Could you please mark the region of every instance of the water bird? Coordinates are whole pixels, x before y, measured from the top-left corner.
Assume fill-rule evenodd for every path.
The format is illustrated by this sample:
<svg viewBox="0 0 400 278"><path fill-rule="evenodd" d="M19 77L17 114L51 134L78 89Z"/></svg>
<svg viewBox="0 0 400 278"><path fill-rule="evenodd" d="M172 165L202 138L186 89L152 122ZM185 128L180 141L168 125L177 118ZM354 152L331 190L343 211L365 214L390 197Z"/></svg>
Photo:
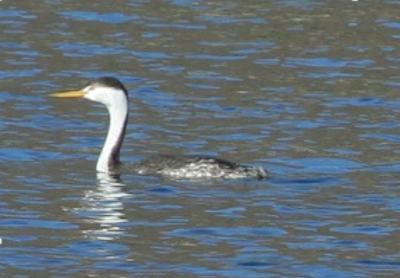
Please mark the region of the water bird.
<svg viewBox="0 0 400 278"><path fill-rule="evenodd" d="M131 163L123 163L120 159L120 152L127 126L129 109L129 103L128 92L124 85L117 79L112 77L102 77L80 90L76 90L50 94L50 96L60 98L83 98L103 104L107 108L110 120L107 135L102 149L97 162L96 169L99 172L107 173L111 175L118 175L126 173L130 173L146 175L160 175L180 179L218 178L225 179L237 179L241 178L262 179L267 177L267 171L261 167L242 165L219 158L209 156L175 155L162 155L154 156L139 162Z"/></svg>

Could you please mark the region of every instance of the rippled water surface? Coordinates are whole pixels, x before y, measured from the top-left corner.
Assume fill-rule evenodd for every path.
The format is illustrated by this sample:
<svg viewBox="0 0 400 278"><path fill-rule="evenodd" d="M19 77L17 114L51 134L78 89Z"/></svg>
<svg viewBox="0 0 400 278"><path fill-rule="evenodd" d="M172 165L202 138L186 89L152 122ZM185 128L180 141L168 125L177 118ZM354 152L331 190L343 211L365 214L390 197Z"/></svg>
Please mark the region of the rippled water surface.
<svg viewBox="0 0 400 278"><path fill-rule="evenodd" d="M400 60L400 1L317 1L200 1L183 0L171 1L67 1L63 0L31 1L2 0L0 4L0 48L2 60L0 71L1 186L0 191L0 272L7 277L395 277L400 274L399 236L400 186L399 64ZM96 175L94 168L107 126L107 113L103 107L83 100L48 99L50 92L81 88L89 80L110 74L121 79L130 91L131 113L122 158L132 161L157 153L203 154L266 167L272 176L266 181L177 181L154 177L127 175L118 180Z"/></svg>

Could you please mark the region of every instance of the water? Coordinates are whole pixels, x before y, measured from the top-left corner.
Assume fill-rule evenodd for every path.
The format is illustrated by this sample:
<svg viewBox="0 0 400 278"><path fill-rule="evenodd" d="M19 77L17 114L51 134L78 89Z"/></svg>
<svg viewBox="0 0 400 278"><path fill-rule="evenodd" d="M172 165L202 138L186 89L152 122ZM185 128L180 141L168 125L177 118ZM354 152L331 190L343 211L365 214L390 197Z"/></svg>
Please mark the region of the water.
<svg viewBox="0 0 400 278"><path fill-rule="evenodd" d="M400 36L398 17L399 1L153 1L74 2L59 0L37 2L2 0L0 4L2 66L0 72L1 185L0 190L0 277L397 277L400 271L398 214L400 210L399 184L400 154L397 147L400 141L398 92L400 88L398 43ZM123 154L125 160L136 160L154 153L182 153L214 155L237 161L267 167L272 177L265 181L176 181L156 177L124 176L119 180L96 175L94 167L106 128L107 116L105 109L88 101L51 99L46 96L51 92L80 88L89 80L106 75L118 76L129 88L132 108Z"/></svg>

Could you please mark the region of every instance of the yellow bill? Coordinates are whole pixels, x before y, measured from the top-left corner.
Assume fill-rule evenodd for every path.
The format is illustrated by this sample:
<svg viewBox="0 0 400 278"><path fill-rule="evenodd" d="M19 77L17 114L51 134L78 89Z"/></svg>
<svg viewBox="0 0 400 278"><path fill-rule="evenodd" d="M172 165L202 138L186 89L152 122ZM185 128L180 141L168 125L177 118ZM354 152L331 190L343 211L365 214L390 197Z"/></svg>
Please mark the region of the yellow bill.
<svg viewBox="0 0 400 278"><path fill-rule="evenodd" d="M55 93L50 94L51 97L64 98L81 98L87 93L81 90L77 90L75 91L71 91Z"/></svg>

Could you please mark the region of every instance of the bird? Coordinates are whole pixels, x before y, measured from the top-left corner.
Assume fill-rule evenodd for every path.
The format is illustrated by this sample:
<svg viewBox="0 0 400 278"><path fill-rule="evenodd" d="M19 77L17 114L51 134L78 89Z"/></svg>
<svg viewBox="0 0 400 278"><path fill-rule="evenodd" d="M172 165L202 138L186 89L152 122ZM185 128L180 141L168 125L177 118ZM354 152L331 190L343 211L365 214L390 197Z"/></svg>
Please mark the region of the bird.
<svg viewBox="0 0 400 278"><path fill-rule="evenodd" d="M139 162L133 162L125 163L120 160L120 153L127 126L129 114L129 98L128 91L121 81L113 77L106 76L98 79L88 85L82 89L70 91L54 93L50 94L51 97L60 98L83 98L103 104L107 108L109 116L109 125L107 134L104 143L97 161L96 171L100 173L106 173L111 175L134 174L156 176L162 176L179 179L207 179L211 178L224 179L264 179L268 177L268 171L261 167L248 165L243 165L220 158L210 156L186 155L172 155L168 154L152 156Z"/></svg>

